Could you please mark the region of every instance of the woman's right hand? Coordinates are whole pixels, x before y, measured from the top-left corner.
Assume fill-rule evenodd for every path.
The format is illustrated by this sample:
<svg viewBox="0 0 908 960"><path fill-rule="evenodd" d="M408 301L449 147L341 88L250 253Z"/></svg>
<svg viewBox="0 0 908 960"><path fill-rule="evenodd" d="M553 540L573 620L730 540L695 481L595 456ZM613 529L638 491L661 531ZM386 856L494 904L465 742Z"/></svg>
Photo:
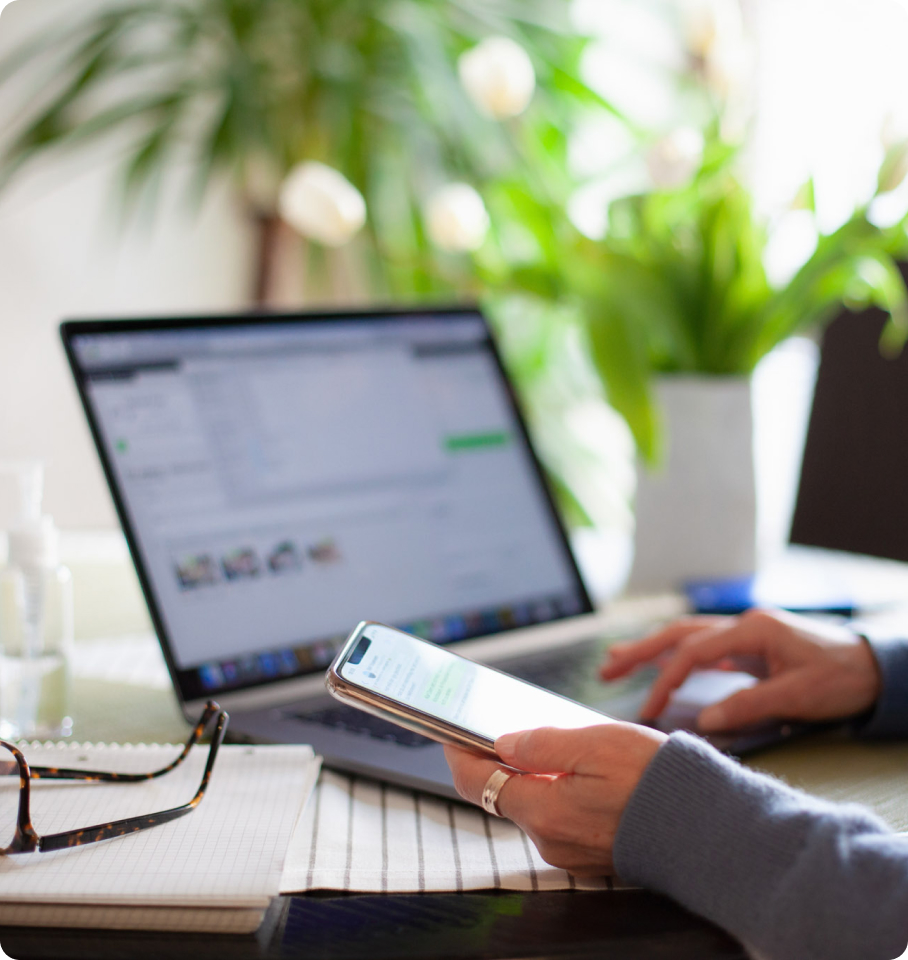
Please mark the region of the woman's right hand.
<svg viewBox="0 0 908 960"><path fill-rule="evenodd" d="M604 680L617 679L654 660L662 667L640 716L646 721L657 717L666 706L671 695L695 669L724 667L753 673L761 682L701 711L698 726L703 733L731 730L771 719L819 721L856 715L868 710L879 697L882 682L876 662L868 644L844 626L822 624L787 613L753 610L736 617L686 617L638 641L613 645L600 673Z"/></svg>

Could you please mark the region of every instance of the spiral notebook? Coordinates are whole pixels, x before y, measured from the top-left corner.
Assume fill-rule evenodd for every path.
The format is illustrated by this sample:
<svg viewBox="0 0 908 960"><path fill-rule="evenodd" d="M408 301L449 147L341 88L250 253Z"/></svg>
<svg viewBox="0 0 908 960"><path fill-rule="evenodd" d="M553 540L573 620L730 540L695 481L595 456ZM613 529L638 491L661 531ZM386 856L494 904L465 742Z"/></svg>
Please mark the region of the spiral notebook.
<svg viewBox="0 0 908 960"><path fill-rule="evenodd" d="M56 852L0 857L0 924L184 930L249 933L258 927L272 898L278 894L290 839L319 773L320 760L308 746L221 746L207 794L194 812L173 822L121 838ZM160 779L134 784L34 781L32 791L32 819L38 833L51 833L167 809L188 802L198 787L208 752L206 747L195 747L185 763ZM26 756L35 764L135 772L150 771L166 764L180 750L179 746L72 745L27 747ZM11 834L18 783L13 777L0 782L0 835Z"/></svg>

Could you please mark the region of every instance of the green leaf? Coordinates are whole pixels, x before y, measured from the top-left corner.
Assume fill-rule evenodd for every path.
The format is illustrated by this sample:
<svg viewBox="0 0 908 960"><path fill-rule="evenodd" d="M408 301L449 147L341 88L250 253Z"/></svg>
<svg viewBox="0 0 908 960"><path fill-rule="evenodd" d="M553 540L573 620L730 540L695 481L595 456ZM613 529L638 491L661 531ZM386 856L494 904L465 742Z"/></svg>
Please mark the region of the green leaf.
<svg viewBox="0 0 908 960"><path fill-rule="evenodd" d="M661 454L661 441L654 402L650 387L652 370L648 362L645 340L633 317L618 310L612 302L590 300L585 303L587 328L592 360L605 385L608 401L627 421L643 459L650 464L658 463Z"/></svg>
<svg viewBox="0 0 908 960"><path fill-rule="evenodd" d="M816 214L815 184L813 177L810 177L798 190L792 203L792 209L807 210Z"/></svg>

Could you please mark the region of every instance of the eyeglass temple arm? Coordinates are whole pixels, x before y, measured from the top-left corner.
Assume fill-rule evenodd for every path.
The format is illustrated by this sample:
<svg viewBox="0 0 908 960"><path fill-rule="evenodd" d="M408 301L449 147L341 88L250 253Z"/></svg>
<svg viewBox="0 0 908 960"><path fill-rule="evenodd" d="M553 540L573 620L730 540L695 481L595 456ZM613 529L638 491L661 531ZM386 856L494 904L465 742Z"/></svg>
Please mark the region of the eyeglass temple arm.
<svg viewBox="0 0 908 960"><path fill-rule="evenodd" d="M217 752L225 736L228 716L223 710L218 716L218 721L214 731L204 772L199 788L193 798L186 804L160 812L70 831L42 836L37 842L37 850L48 852L124 836L178 819L194 810L202 800L210 780ZM192 736L200 735L198 727ZM172 769L176 763L165 769ZM167 771L159 771L155 776Z"/></svg>
<svg viewBox="0 0 908 960"><path fill-rule="evenodd" d="M192 747L198 742L213 716L221 711L219 704L214 701L208 701L201 716L178 757L165 767L150 773L133 774L50 767L30 766L31 778L50 780L58 779L109 782L139 782L160 777L174 769L186 759Z"/></svg>
<svg viewBox="0 0 908 960"><path fill-rule="evenodd" d="M9 750L15 759L20 783L17 814L16 830L12 844L4 850L0 851L0 854L33 852L38 849L40 839L31 822L30 811L30 772L28 764L22 752L12 744L4 742L4 747Z"/></svg>

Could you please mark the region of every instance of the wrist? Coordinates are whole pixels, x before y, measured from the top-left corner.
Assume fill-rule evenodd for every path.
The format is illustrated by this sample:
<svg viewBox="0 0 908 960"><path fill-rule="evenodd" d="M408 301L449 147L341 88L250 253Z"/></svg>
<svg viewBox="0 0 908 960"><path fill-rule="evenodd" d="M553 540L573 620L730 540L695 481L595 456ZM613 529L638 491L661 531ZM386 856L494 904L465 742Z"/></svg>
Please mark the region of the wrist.
<svg viewBox="0 0 908 960"><path fill-rule="evenodd" d="M883 678L881 669L868 638L863 635L858 635L859 642L855 645L855 655L854 660L855 674L858 679L860 704L857 713L863 713L872 709L881 696L883 687Z"/></svg>
<svg viewBox="0 0 908 960"><path fill-rule="evenodd" d="M630 723L620 723L628 732L627 754L633 770L633 782L631 790L635 787L661 748L669 739L668 735L651 727Z"/></svg>

